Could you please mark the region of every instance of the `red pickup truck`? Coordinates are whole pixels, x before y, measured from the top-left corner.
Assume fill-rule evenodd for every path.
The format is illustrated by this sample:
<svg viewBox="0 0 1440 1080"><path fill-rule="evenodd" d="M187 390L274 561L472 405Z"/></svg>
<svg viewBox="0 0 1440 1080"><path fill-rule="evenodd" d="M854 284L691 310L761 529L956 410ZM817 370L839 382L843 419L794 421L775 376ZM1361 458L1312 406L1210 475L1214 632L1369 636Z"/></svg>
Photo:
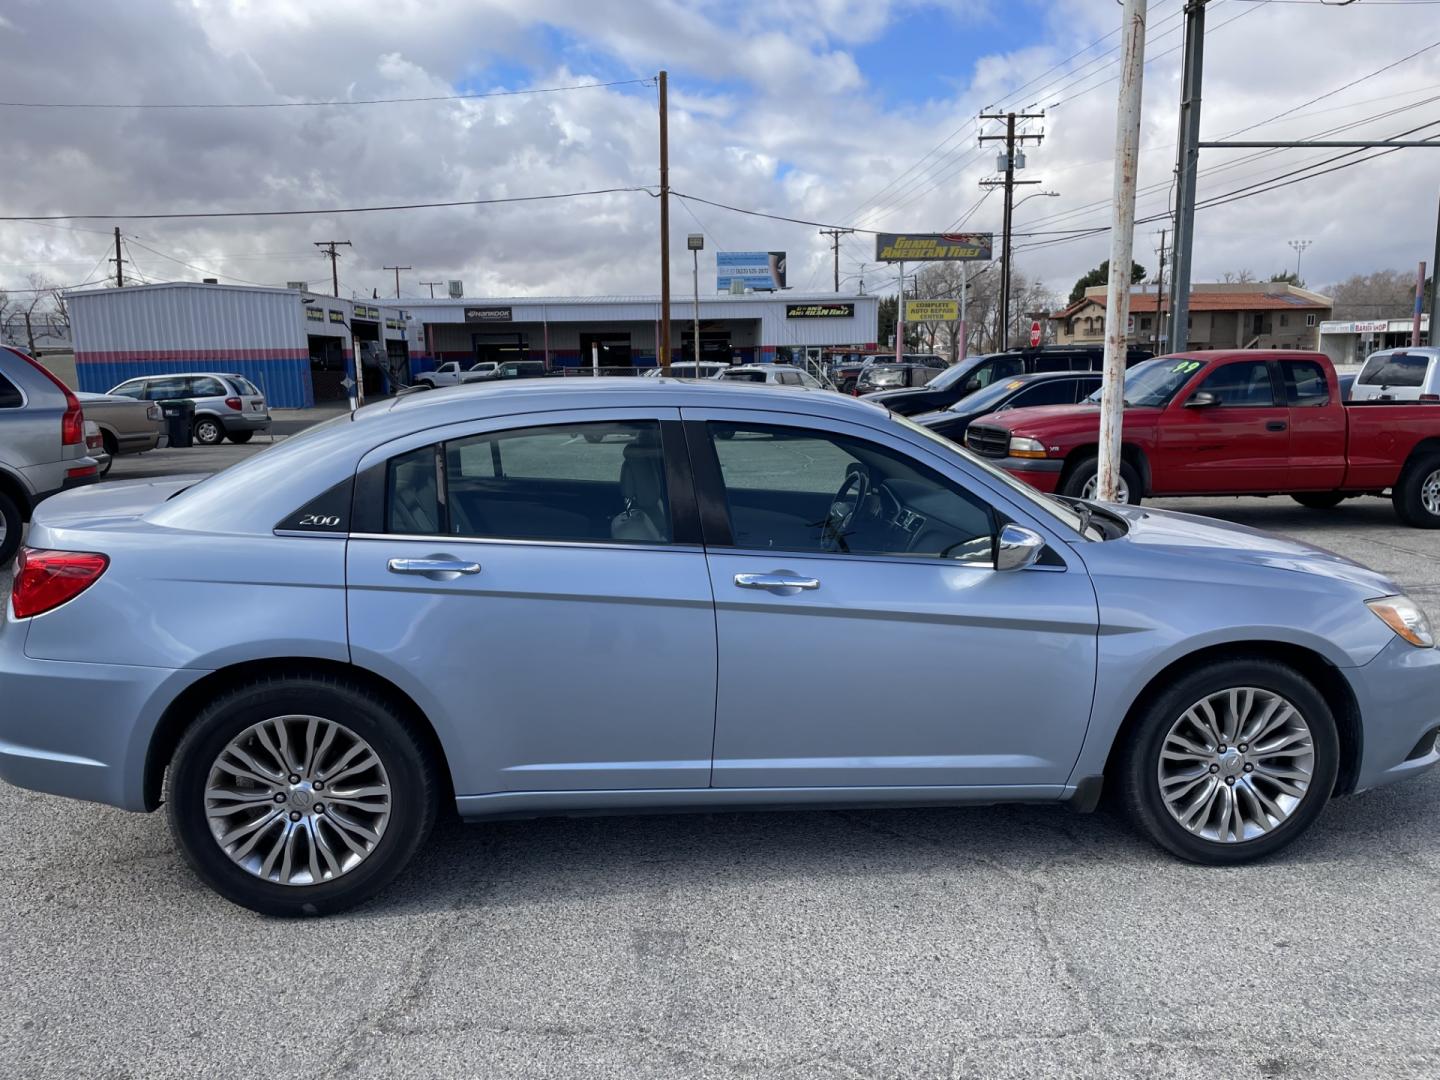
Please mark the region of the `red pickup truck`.
<svg viewBox="0 0 1440 1080"><path fill-rule="evenodd" d="M1124 500L1137 504L1143 496L1287 494L1306 507L1331 508L1347 497L1391 491L1396 514L1409 525L1440 528L1440 405L1343 402L1332 363L1320 352L1250 351L1194 352L1161 357L1131 368L1125 376L1121 488ZM967 429L966 446L1043 491L1081 497L1095 494L1099 406L1087 404L1018 409L981 418Z"/></svg>

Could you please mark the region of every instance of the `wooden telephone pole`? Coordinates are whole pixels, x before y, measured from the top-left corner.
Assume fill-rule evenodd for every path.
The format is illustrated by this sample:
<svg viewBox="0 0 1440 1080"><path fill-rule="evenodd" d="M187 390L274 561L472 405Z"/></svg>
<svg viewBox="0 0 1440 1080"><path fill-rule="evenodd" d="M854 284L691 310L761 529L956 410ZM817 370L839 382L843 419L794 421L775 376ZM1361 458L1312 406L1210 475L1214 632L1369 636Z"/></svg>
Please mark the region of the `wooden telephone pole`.
<svg viewBox="0 0 1440 1080"><path fill-rule="evenodd" d="M325 241L323 242L313 242L315 246L325 249L321 253L329 258L332 264L332 291L334 296L338 298L338 253L336 249L340 246L352 246L350 241Z"/></svg>
<svg viewBox="0 0 1440 1080"><path fill-rule="evenodd" d="M383 266L382 269L394 271L395 277L395 298L400 299L400 292L399 273L403 270L409 270L414 267L409 266Z"/></svg>
<svg viewBox="0 0 1440 1080"><path fill-rule="evenodd" d="M1016 120L1043 119L1044 113L1033 114L1009 112L1002 114L980 114L980 120L1003 120L1007 123L1004 135L981 135L980 143L1003 141L1005 145L1003 180L982 181L982 186L989 187L1003 186L1004 194L1000 309L1001 317L1000 347L1002 351L1009 348L1010 316L1012 222L1014 204L1013 195L1015 186L1041 184L1041 180L1015 180L1017 143L1022 147L1029 140L1042 141L1044 134L1016 134Z"/></svg>
<svg viewBox="0 0 1440 1080"><path fill-rule="evenodd" d="M832 241L834 272L834 291L839 294L839 270L840 236L851 234L856 230L849 228L819 229L819 235L831 237Z"/></svg>
<svg viewBox="0 0 1440 1080"><path fill-rule="evenodd" d="M110 260L115 263L116 287L124 287L123 262L121 243L122 238L118 225L114 230L115 257Z"/></svg>

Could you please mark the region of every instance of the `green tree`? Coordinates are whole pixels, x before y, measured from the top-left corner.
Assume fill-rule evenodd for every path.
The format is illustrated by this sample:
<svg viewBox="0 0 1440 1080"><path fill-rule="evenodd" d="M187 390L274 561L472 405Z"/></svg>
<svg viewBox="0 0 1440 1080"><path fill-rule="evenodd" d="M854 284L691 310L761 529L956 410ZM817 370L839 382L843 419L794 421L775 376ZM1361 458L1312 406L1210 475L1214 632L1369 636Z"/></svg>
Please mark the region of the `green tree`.
<svg viewBox="0 0 1440 1080"><path fill-rule="evenodd" d="M1270 276L1269 281L1273 283L1286 283L1303 289L1304 283L1294 271L1280 271Z"/></svg>
<svg viewBox="0 0 1440 1080"><path fill-rule="evenodd" d="M1084 297L1087 288L1107 284L1109 275L1109 263L1107 259L1077 280L1069 295L1069 302L1074 303ZM1143 282L1147 276L1147 270L1137 262L1132 262L1131 283L1136 284Z"/></svg>

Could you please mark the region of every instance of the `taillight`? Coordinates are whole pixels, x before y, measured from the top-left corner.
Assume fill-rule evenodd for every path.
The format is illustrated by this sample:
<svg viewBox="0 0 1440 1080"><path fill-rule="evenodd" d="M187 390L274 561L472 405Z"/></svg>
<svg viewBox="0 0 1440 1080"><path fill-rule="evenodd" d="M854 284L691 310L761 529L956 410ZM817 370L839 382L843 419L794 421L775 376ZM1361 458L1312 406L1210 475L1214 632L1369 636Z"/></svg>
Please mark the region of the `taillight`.
<svg viewBox="0 0 1440 1080"><path fill-rule="evenodd" d="M1434 394L1421 394L1419 398L1420 402L1440 402L1440 395Z"/></svg>
<svg viewBox="0 0 1440 1080"><path fill-rule="evenodd" d="M52 383L63 395L67 406L62 417L61 437L63 446L84 445L84 421L82 407L72 391L47 368L28 355L17 350L12 350Z"/></svg>
<svg viewBox="0 0 1440 1080"><path fill-rule="evenodd" d="M237 397L229 397L225 399L225 405L233 410L238 411L242 410L243 405L241 399Z"/></svg>
<svg viewBox="0 0 1440 1080"><path fill-rule="evenodd" d="M27 618L48 612L74 598L98 580L108 566L108 557L99 553L62 551L22 548L15 564L11 600L15 618Z"/></svg>

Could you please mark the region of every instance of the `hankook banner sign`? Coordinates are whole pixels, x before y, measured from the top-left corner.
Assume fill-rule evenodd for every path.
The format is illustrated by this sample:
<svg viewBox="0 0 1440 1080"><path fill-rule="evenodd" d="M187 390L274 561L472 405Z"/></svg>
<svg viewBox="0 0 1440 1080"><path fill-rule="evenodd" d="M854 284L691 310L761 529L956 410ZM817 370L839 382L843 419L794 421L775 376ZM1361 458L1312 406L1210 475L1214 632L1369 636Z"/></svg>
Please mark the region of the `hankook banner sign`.
<svg viewBox="0 0 1440 1080"><path fill-rule="evenodd" d="M841 318L853 318L855 313L855 303L803 303L786 305L786 319Z"/></svg>
<svg viewBox="0 0 1440 1080"><path fill-rule="evenodd" d="M508 306L496 306L494 307L465 307L464 312L465 322L512 322L512 308Z"/></svg>
<svg viewBox="0 0 1440 1080"><path fill-rule="evenodd" d="M993 233L921 234L895 234L881 233L876 235L876 259L881 262L986 261L992 259Z"/></svg>

